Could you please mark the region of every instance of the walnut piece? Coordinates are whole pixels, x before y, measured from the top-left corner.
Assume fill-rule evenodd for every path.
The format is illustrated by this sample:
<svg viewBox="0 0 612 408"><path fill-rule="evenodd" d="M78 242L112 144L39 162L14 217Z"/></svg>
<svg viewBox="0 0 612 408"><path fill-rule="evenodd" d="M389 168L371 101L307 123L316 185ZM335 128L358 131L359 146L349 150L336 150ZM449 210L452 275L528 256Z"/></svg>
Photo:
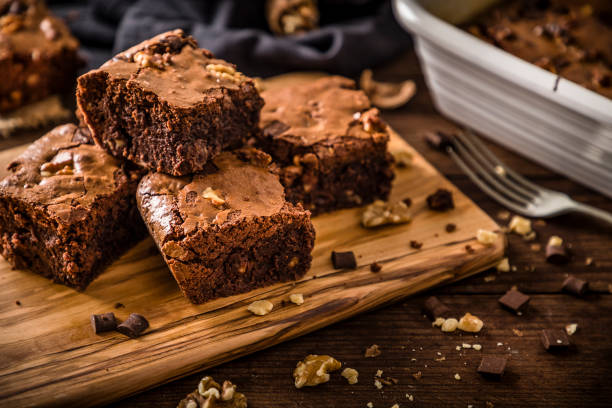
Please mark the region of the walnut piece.
<svg viewBox="0 0 612 408"><path fill-rule="evenodd" d="M188 395L178 404L178 408L247 408L247 400L244 394L236 392L236 386L229 381L224 381L222 387L211 377L206 376L199 382L197 390Z"/></svg>
<svg viewBox="0 0 612 408"><path fill-rule="evenodd" d="M256 315L262 316L267 314L270 313L273 308L273 304L270 301L266 300L259 300L253 302L248 306L247 310Z"/></svg>
<svg viewBox="0 0 612 408"><path fill-rule="evenodd" d="M410 222L411 218L408 206L403 201L399 201L391 203L377 200L365 207L362 214L361 225L366 228L372 228L390 224L398 224Z"/></svg>
<svg viewBox="0 0 612 408"><path fill-rule="evenodd" d="M381 353L381 351L378 345L376 344L374 344L366 348L364 355L367 358L373 358L379 356Z"/></svg>
<svg viewBox="0 0 612 408"><path fill-rule="evenodd" d="M549 239L547 246L561 247L563 244L563 240L561 237L557 236L551 236Z"/></svg>
<svg viewBox="0 0 612 408"><path fill-rule="evenodd" d="M517 234L525 236L532 232L531 221L527 219L517 215L515 215L511 220L508 226L511 231Z"/></svg>
<svg viewBox="0 0 612 408"><path fill-rule="evenodd" d="M510 267L508 258L503 258L498 264L496 267L497 271L500 272L508 272L510 271Z"/></svg>
<svg viewBox="0 0 612 408"><path fill-rule="evenodd" d="M483 321L476 316L469 314L471 313L466 313L459 321L457 328L463 331L475 333L480 331L484 325Z"/></svg>
<svg viewBox="0 0 612 408"><path fill-rule="evenodd" d="M478 242L484 245L488 246L493 245L496 241L498 237L498 235L494 232L482 229L478 229L476 236Z"/></svg>
<svg viewBox="0 0 612 408"><path fill-rule="evenodd" d="M225 79L235 83L239 83L242 81L243 75L242 73L235 70L232 66L221 64L206 64L206 69L219 79Z"/></svg>
<svg viewBox="0 0 612 408"><path fill-rule="evenodd" d="M369 97L373 105L385 109L394 109L404 105L416 94L416 86L413 81L408 80L398 83L381 82L373 80L373 73L369 68L362 72L360 79L360 87Z"/></svg>
<svg viewBox="0 0 612 408"><path fill-rule="evenodd" d="M295 387L299 389L305 386L314 386L329 381L330 377L329 372L335 371L341 368L341 363L332 357L327 355L308 355L303 361L299 361L293 373L295 381Z"/></svg>
<svg viewBox="0 0 612 408"><path fill-rule="evenodd" d="M151 68L164 69L165 65L164 59L162 55L157 53L153 54L149 52L144 51L140 51L135 53L132 58L134 62L139 65L143 68L149 67Z"/></svg>
<svg viewBox="0 0 612 408"><path fill-rule="evenodd" d="M352 368L351 368L346 367L341 373L342 376L347 379L348 383L351 385L356 384L358 381L358 375L359 375L358 371Z"/></svg>
<svg viewBox="0 0 612 408"><path fill-rule="evenodd" d="M56 175L70 175L74 174L74 170L72 158L68 158L70 159L54 161L43 163L40 168L40 174L44 177L48 177Z"/></svg>
<svg viewBox="0 0 612 408"><path fill-rule="evenodd" d="M402 168L406 168L411 167L413 160L413 156L411 152L404 150L400 150L402 151L397 151L392 153L395 163L396 166Z"/></svg>
<svg viewBox="0 0 612 408"><path fill-rule="evenodd" d="M304 302L304 298L302 294L291 294L289 297L291 302L297 305L302 305Z"/></svg>
<svg viewBox="0 0 612 408"><path fill-rule="evenodd" d="M441 326L441 330L444 332L453 332L457 329L458 325L458 323L457 319L453 318L449 318L444 321Z"/></svg>
<svg viewBox="0 0 612 408"><path fill-rule="evenodd" d="M202 194L203 198L210 200L213 205L218 206L225 204L225 200L220 196L220 193L214 190L210 187L207 187L203 192Z"/></svg>

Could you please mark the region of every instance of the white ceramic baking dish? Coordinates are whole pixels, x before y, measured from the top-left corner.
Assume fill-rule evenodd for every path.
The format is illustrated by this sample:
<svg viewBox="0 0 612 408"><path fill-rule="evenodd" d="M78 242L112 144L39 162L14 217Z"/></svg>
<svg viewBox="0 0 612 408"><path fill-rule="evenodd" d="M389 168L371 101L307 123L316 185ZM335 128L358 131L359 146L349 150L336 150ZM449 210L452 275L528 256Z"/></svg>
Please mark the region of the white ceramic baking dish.
<svg viewBox="0 0 612 408"><path fill-rule="evenodd" d="M554 88L557 76L489 44L437 16L443 16L454 24L466 21L495 1L491 0L465 0L461 1L435 0L393 0L394 12L399 22L414 35L416 48L427 83L438 109L452 119L541 164L612 197L612 101L572 82L560 78L556 91Z"/></svg>

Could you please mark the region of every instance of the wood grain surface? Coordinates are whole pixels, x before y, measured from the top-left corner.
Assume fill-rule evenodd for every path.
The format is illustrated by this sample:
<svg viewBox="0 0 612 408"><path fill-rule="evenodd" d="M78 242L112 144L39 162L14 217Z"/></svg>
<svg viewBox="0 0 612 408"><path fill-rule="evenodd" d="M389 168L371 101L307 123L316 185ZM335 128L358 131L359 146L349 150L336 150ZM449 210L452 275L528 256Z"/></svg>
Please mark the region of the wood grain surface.
<svg viewBox="0 0 612 408"><path fill-rule="evenodd" d="M391 200L411 197L414 219L410 224L369 230L359 227L360 209L346 210L314 218L317 237L312 268L302 280L273 286L195 306L182 297L151 239L147 239L123 256L81 293L51 282L28 271L13 271L4 260L0 264L0 405L21 406L46 405L98 405L268 347L433 286L457 280L495 265L504 253L505 239L502 234L494 246L484 247L473 239L478 228L498 230L497 224L448 181L395 133L390 147L391 151L406 150L414 153L414 165L409 169L397 169ZM143 313L149 320L151 327L140 339L129 339L117 333L94 336L89 323L89 315L113 310L120 320L132 312ZM441 186L453 191L456 208L448 213L431 212L425 205L425 197ZM353 250L358 257L358 270L340 271L332 269L330 254L332 250ZM266 298L276 305L271 314L262 317L252 316L246 309L249 302ZM19 147L0 152L0 162L2 166L23 149ZM301 307L287 302L289 293L303 293L306 301ZM382 271L374 275L368 266L375 261L383 265ZM304 77L290 76L270 83L270 87L285 81L296 81ZM409 247L409 240L423 241L420 251ZM457 225L457 232L446 233L444 227L451 222ZM464 250L468 243L476 250L472 255ZM115 302L121 302L126 308L114 309Z"/></svg>

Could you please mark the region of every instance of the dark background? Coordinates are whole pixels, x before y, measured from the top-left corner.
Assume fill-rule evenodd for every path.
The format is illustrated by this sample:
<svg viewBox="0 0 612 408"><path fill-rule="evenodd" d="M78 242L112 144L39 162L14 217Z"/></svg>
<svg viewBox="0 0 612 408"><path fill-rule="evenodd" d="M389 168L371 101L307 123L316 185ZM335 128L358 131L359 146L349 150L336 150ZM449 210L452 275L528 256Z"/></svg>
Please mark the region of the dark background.
<svg viewBox="0 0 612 408"><path fill-rule="evenodd" d="M273 35L265 19L265 0L91 0L86 2L80 1L48 1L52 10L66 19L72 31L81 42L82 52L88 63L86 69L96 68L115 54L157 34L177 28L182 28L197 39L201 47L211 50L218 57L235 63L241 71L250 76L268 76L295 70L317 70L352 76L359 74L362 70L388 61L410 46L410 36L396 23L392 13L390 1L370 0L320 0L318 4L321 16L319 29L302 35L281 37Z"/></svg>

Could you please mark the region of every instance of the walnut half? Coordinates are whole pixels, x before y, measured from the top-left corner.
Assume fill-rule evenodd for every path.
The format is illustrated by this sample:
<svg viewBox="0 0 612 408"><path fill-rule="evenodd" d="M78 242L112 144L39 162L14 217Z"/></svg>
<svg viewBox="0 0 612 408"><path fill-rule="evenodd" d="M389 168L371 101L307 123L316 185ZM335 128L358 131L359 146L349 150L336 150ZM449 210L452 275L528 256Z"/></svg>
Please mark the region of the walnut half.
<svg viewBox="0 0 612 408"><path fill-rule="evenodd" d="M337 370L341 368L341 363L332 357L327 355L308 355L303 361L299 361L293 373L295 381L295 387L299 389L305 386L314 386L329 381L330 377L329 372Z"/></svg>
<svg viewBox="0 0 612 408"><path fill-rule="evenodd" d="M200 382L196 391L191 393L178 404L178 408L247 408L247 400L244 394L236 392L236 386L229 381L224 381L222 387L211 377L205 376Z"/></svg>

